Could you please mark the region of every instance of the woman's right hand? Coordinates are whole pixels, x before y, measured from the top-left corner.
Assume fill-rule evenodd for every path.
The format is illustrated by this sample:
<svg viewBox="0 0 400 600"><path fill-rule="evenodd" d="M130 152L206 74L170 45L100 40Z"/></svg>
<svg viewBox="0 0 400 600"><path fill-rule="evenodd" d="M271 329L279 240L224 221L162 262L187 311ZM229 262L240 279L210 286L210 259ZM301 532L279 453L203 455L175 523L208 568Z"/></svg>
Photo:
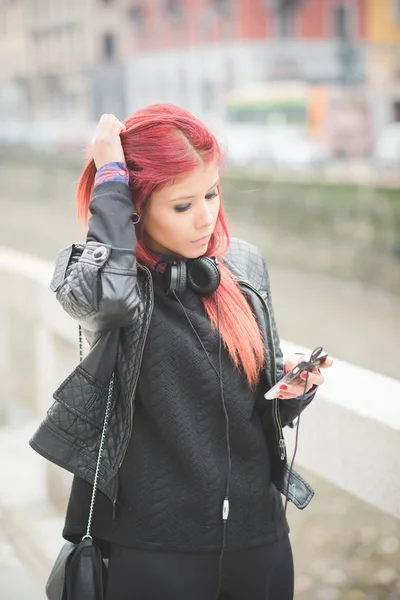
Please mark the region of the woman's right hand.
<svg viewBox="0 0 400 600"><path fill-rule="evenodd" d="M103 114L96 128L95 133L90 145L92 150L92 154L97 170L108 163L115 162L125 162L125 158L121 142L120 135L121 131L126 130L126 126L122 123L112 114Z"/></svg>

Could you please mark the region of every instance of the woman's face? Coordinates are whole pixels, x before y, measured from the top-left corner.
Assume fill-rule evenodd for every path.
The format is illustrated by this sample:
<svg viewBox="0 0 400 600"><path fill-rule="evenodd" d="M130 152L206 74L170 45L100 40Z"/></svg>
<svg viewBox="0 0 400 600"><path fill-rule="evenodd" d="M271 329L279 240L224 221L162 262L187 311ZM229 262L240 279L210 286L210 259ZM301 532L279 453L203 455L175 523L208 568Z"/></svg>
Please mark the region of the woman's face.
<svg viewBox="0 0 400 600"><path fill-rule="evenodd" d="M219 180L219 170L215 162L207 165L202 164L188 175L183 177L180 181L152 193L144 221L144 242L146 246L159 253L190 258L195 258L205 253L216 223L220 205L220 199L217 187Z"/></svg>

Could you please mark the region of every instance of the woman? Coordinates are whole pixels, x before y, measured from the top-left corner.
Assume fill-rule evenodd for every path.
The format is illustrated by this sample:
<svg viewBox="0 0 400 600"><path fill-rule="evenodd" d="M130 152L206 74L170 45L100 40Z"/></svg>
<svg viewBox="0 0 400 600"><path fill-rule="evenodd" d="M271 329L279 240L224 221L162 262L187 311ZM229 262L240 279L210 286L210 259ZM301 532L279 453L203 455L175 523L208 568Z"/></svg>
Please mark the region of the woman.
<svg viewBox="0 0 400 600"><path fill-rule="evenodd" d="M267 268L257 248L241 240L230 239L220 191L219 172L223 160L216 139L200 121L180 107L159 104L137 111L123 124L111 114L102 116L92 142L92 157L82 175L78 190L79 215L89 219L86 245L69 247L59 254L51 287L65 310L81 324L92 349L54 395L55 402L31 443L38 452L75 474L63 536L77 543L85 532L108 385L114 372L114 388L109 427L102 463L92 531L109 561L107 599L205 600L228 598L240 600L291 600L293 596L293 563L286 518L279 492L295 484L298 492L290 498L302 509L314 494L307 484L293 472L289 481L283 430L313 398L324 377L314 369L303 384L283 386L276 400L265 401L264 394L303 357L296 355L283 360L271 303Z"/></svg>

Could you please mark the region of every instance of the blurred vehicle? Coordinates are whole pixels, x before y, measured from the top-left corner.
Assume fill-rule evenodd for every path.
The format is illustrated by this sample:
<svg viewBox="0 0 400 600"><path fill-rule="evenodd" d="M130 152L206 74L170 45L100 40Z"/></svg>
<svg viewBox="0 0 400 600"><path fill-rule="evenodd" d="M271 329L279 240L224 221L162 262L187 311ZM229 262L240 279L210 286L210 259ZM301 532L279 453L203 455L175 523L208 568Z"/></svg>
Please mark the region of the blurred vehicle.
<svg viewBox="0 0 400 600"><path fill-rule="evenodd" d="M384 127L377 139L372 152L372 159L374 164L378 171L392 173L400 174L400 122L394 122Z"/></svg>
<svg viewBox="0 0 400 600"><path fill-rule="evenodd" d="M331 155L326 147L300 134L295 134L278 137L271 148L271 160L277 166L293 170L298 170L317 169L322 167L331 159Z"/></svg>
<svg viewBox="0 0 400 600"><path fill-rule="evenodd" d="M315 90L303 82L286 82L253 84L227 94L225 101L225 113L217 134L226 152L228 163L234 167L253 168L261 168L271 166L298 170L314 168L323 165L329 158L329 152L323 145L312 137L315 132L318 115Z"/></svg>
<svg viewBox="0 0 400 600"><path fill-rule="evenodd" d="M219 126L216 130L216 134L221 145L225 152L227 161L230 166L248 168L261 166L271 162L271 145L270 140L266 133L265 129L255 125L243 124L232 127L225 123Z"/></svg>
<svg viewBox="0 0 400 600"><path fill-rule="evenodd" d="M286 131L309 132L310 128L311 87L301 82L287 81L283 82L255 83L247 85L239 89L231 91L226 95L224 103L224 120L231 130L249 127L273 132Z"/></svg>
<svg viewBox="0 0 400 600"><path fill-rule="evenodd" d="M257 127L245 126L238 128L225 127L219 127L218 137L225 151L228 164L234 167L256 169L267 167L280 167L292 170L302 170L320 168L330 160L331 156L327 148L311 139L301 132L290 131L283 129L270 129L266 127Z"/></svg>

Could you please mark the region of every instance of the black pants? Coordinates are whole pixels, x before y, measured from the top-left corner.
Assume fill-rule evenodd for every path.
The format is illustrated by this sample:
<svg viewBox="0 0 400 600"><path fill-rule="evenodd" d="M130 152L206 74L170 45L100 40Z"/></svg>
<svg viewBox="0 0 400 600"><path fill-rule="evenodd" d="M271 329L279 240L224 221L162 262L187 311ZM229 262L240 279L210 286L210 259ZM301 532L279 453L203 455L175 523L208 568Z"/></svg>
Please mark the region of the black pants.
<svg viewBox="0 0 400 600"><path fill-rule="evenodd" d="M112 545L109 563L109 573L106 599L111 600L216 600L219 576L219 553L203 554L163 552L131 549ZM290 542L288 537L278 542L259 548L225 552L222 564L222 583L218 600L293 600L294 588L294 577L293 560Z"/></svg>

